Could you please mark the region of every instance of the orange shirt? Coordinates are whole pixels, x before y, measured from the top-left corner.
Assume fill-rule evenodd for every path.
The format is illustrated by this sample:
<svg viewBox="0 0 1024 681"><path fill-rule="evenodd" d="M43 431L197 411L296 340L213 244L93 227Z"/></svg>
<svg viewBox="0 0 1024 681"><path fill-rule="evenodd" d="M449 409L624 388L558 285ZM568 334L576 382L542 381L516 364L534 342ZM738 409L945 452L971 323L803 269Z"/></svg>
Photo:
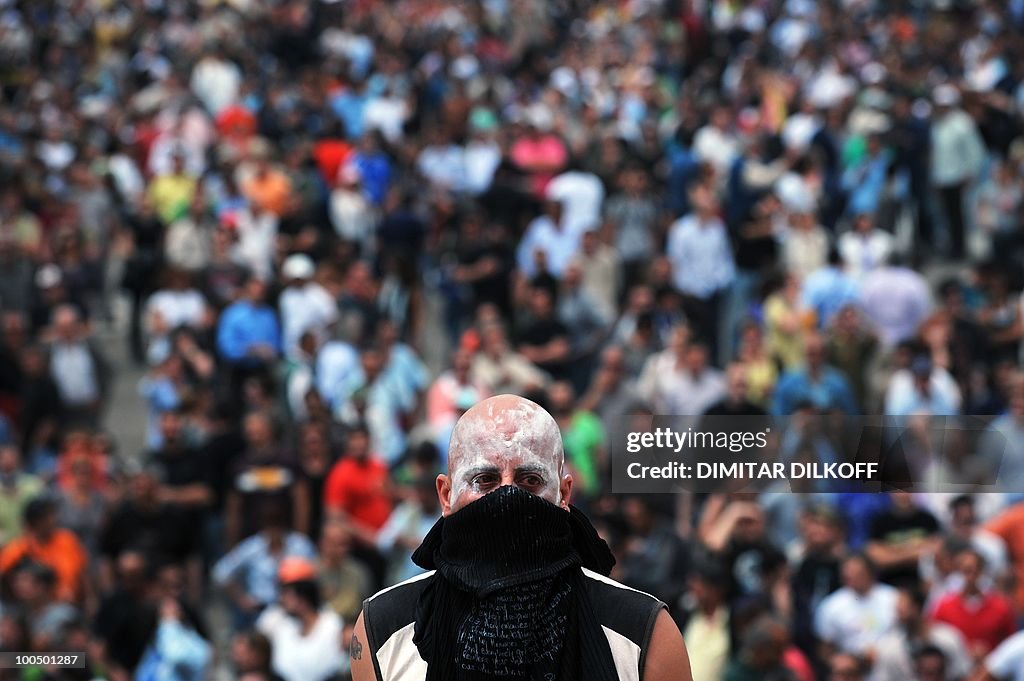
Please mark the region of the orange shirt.
<svg viewBox="0 0 1024 681"><path fill-rule="evenodd" d="M1002 538L1006 545L1008 554L1016 579L1015 590L1013 596L1014 605L1018 614L1024 613L1024 503L1017 503L987 523L985 529Z"/></svg>
<svg viewBox="0 0 1024 681"><path fill-rule="evenodd" d="M241 188L244 194L253 204L261 209L278 216L283 215L287 208L291 192L291 184L289 178L283 173L271 170L261 178L255 175L248 179Z"/></svg>
<svg viewBox="0 0 1024 681"><path fill-rule="evenodd" d="M87 552L72 531L65 529L57 529L46 544L36 542L26 534L13 540L0 551L0 574L6 573L17 565L25 558L44 565L54 570L57 578L57 598L64 601L77 602L81 596L82 575L88 564Z"/></svg>
<svg viewBox="0 0 1024 681"><path fill-rule="evenodd" d="M374 530L379 530L389 518L391 511L391 500L388 491L389 470L387 465L378 459L370 458L362 462L346 457L337 462L329 474L324 487L324 503L326 508L344 511L352 519Z"/></svg>

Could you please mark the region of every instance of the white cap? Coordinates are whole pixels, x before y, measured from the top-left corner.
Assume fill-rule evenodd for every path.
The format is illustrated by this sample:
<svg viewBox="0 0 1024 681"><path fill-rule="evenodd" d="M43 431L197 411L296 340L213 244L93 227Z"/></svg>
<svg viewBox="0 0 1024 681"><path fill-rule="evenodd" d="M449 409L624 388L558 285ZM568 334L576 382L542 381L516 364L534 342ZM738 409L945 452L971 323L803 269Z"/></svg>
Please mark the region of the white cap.
<svg viewBox="0 0 1024 681"><path fill-rule="evenodd" d="M936 106L956 106L960 101L960 94L955 86L948 84L943 84L936 87L933 92L933 100Z"/></svg>
<svg viewBox="0 0 1024 681"><path fill-rule="evenodd" d="M313 262L307 255L299 253L289 256L284 262L282 268L282 275L287 279L308 279L312 277L315 271L315 267Z"/></svg>
<svg viewBox="0 0 1024 681"><path fill-rule="evenodd" d="M49 289L61 284L63 278L61 270L56 264L46 264L37 271L35 277L35 282L36 286L42 289Z"/></svg>

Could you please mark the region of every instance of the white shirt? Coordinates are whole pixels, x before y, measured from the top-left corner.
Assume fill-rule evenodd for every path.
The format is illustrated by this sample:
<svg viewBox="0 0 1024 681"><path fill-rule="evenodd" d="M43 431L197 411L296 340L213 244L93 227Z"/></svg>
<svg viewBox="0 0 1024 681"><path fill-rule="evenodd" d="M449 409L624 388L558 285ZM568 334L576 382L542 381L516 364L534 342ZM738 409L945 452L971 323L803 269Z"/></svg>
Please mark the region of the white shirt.
<svg viewBox="0 0 1024 681"><path fill-rule="evenodd" d="M379 130L388 141L394 143L402 139L403 127L408 116L408 111L405 101L399 97L374 97L367 102L363 115L364 130Z"/></svg>
<svg viewBox="0 0 1024 681"><path fill-rule="evenodd" d="M560 278L567 266L578 253L580 241L579 234L574 233L564 225L558 228L548 215L541 215L531 221L517 250L517 266L526 277L532 278L538 273L533 254L538 250L544 252L548 271L553 277Z"/></svg>
<svg viewBox="0 0 1024 681"><path fill-rule="evenodd" d="M85 343L76 343L70 344L58 343L53 346L51 354L51 374L63 402L72 405L81 405L90 403L99 397L99 385L93 360Z"/></svg>
<svg viewBox="0 0 1024 681"><path fill-rule="evenodd" d="M264 280L269 280L272 274L272 262L277 234L278 222L277 218L269 213L263 213L257 216L249 210L243 210L238 212L237 227L238 240L233 253L234 259L247 267L257 276Z"/></svg>
<svg viewBox="0 0 1024 681"><path fill-rule="evenodd" d="M881 267L865 276L861 290L863 310L875 327L884 346L891 347L903 340L910 338L916 333L919 326L931 309L931 294L927 283L920 274L908 268L898 267Z"/></svg>
<svg viewBox="0 0 1024 681"><path fill-rule="evenodd" d="M819 638L836 646L843 651L860 654L875 646L883 636L894 628L897 596L897 590L886 584L877 584L863 597L848 587L841 588L823 599L815 616L815 631Z"/></svg>
<svg viewBox="0 0 1024 681"><path fill-rule="evenodd" d="M326 340L328 327L339 317L336 303L329 293L317 282L308 282L300 286L294 285L286 287L280 296L279 302L285 354L290 357L299 357L299 340L306 331L311 331L317 336L318 344Z"/></svg>
<svg viewBox="0 0 1024 681"><path fill-rule="evenodd" d="M345 240L361 244L365 248L369 249L373 246L375 226L373 208L362 192L340 187L331 192L329 202L329 217L336 233Z"/></svg>
<svg viewBox="0 0 1024 681"><path fill-rule="evenodd" d="M673 266L673 282L680 292L704 299L730 284L735 276L735 266L727 233L723 222L716 217L702 223L696 215L690 214L679 219L670 228L667 245L667 255Z"/></svg>
<svg viewBox="0 0 1024 681"><path fill-rule="evenodd" d="M156 314L160 316L170 331L181 326L198 327L202 322L206 307L206 302L202 294L193 288L184 291L166 290L157 291L150 298L147 305L147 316Z"/></svg>
<svg viewBox="0 0 1024 681"><path fill-rule="evenodd" d="M352 345L343 341L330 341L321 348L316 361L315 370L316 386L319 393L332 408L338 407L354 390L353 386L361 381L360 357L358 353Z"/></svg>
<svg viewBox="0 0 1024 681"><path fill-rule="evenodd" d="M872 677L872 681L903 681L914 678L911 645L903 631L895 630L882 637L878 644ZM949 678L966 679L971 669L971 662L966 652L966 644L960 632L952 626L939 622L934 622L929 625L929 630L926 639L928 643L937 647L946 655L947 669L950 673Z"/></svg>
<svg viewBox="0 0 1024 681"><path fill-rule="evenodd" d="M729 134L709 124L699 129L694 136L693 151L700 160L710 163L716 170L720 177L726 176L730 166L735 158L740 152L740 146L735 136Z"/></svg>
<svg viewBox="0 0 1024 681"><path fill-rule="evenodd" d="M196 96L213 116L217 116L222 110L236 101L238 97L241 81L241 75L237 66L231 62L211 57L200 60L194 67L190 81L190 87Z"/></svg>
<svg viewBox="0 0 1024 681"><path fill-rule="evenodd" d="M935 366L929 377L929 393L927 397L916 388L913 374L905 369L895 372L890 380L885 399L885 415L904 416L926 412L932 415L943 416L951 416L959 413L962 398L959 388L953 378L944 368Z"/></svg>
<svg viewBox="0 0 1024 681"><path fill-rule="evenodd" d="M591 173L576 171L568 171L553 178L546 188L547 198L561 203L563 207L562 222L566 229L572 232L581 233L587 229L600 224L602 206L605 194L603 185L598 177Z"/></svg>
<svg viewBox="0 0 1024 681"><path fill-rule="evenodd" d="M893 248L893 237L882 230L874 229L866 235L850 231L842 235L839 240L838 248L848 273L855 278L859 278L885 263Z"/></svg>
<svg viewBox="0 0 1024 681"><path fill-rule="evenodd" d="M665 350L650 357L645 363L636 387L637 393L654 408L655 413L679 415L700 415L726 394L726 382L723 373L713 368L706 368L699 376L695 376L686 369L679 366L675 353L670 350Z"/></svg>
<svg viewBox="0 0 1024 681"><path fill-rule="evenodd" d="M290 616L278 604L267 608L259 617L255 628L268 637L272 645L272 669L286 681L321 681L343 670L343 662L349 658L341 648L343 622L336 612L325 608L321 611L316 622L309 633L303 636L298 620Z"/></svg>
<svg viewBox="0 0 1024 681"><path fill-rule="evenodd" d="M1024 681L1024 630L1011 636L1001 643L986 659L984 665L991 675L1000 681Z"/></svg>
<svg viewBox="0 0 1024 681"><path fill-rule="evenodd" d="M986 155L984 143L972 117L962 110L954 110L933 121L931 129L931 174L934 184L939 187L947 187L975 178L981 170Z"/></svg>
<svg viewBox="0 0 1024 681"><path fill-rule="evenodd" d="M502 155L499 145L493 142L472 141L467 145L465 153L466 185L468 191L473 194L481 194L490 187L496 170L501 161Z"/></svg>
<svg viewBox="0 0 1024 681"><path fill-rule="evenodd" d="M424 148L417 158L417 168L422 175L432 183L453 191L460 191L464 188L466 175L464 152L463 148L453 143L446 146L431 145Z"/></svg>

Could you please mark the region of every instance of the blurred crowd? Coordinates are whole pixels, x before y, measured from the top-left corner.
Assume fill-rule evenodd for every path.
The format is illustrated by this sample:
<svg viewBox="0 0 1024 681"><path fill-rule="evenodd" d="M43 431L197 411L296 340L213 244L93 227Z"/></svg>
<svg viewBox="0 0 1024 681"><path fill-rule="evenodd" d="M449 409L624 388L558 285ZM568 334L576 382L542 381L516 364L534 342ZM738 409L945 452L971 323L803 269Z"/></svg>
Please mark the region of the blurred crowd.
<svg viewBox="0 0 1024 681"><path fill-rule="evenodd" d="M364 597L419 572L409 557L438 515L435 486L455 420L476 401L505 391L529 396L551 411L561 428L577 504L591 515L619 559L613 577L663 599L681 626L698 681L1024 680L1024 375L1020 368L1024 320L1024 3L1019 0L88 0L0 0L0 651L85 651L87 669L0 670L4 678L318 681L346 677L348 635ZM929 418L981 417L986 442L1002 442L998 489L984 484L992 458L948 457L920 473L958 489L916 493L611 495L608 441L618 415L887 414L912 419L918 449L931 450ZM122 416L109 408L123 353L144 370L137 397L146 407L145 443L118 443L109 432ZM831 437L820 430L797 445L814 451Z"/></svg>

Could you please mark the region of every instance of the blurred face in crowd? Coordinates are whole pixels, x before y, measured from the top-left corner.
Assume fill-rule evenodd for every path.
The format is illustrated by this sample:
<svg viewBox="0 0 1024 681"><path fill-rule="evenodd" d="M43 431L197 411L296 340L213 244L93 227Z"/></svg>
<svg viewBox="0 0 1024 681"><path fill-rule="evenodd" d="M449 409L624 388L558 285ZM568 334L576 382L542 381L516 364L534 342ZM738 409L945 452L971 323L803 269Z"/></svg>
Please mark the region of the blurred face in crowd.
<svg viewBox="0 0 1024 681"><path fill-rule="evenodd" d="M564 381L557 381L550 386L548 398L551 410L555 415L565 415L571 413L574 400L574 392L570 384Z"/></svg>
<svg viewBox="0 0 1024 681"><path fill-rule="evenodd" d="M73 342L77 340L79 331L79 316L76 310L70 305L63 305L54 310L53 325L56 336L63 342Z"/></svg>
<svg viewBox="0 0 1024 681"><path fill-rule="evenodd" d="M904 627L916 625L919 621L921 616L921 610L910 591L906 589L899 589L896 605L896 613L897 621Z"/></svg>
<svg viewBox="0 0 1024 681"><path fill-rule="evenodd" d="M686 351L686 366L688 371L695 375L702 373L707 366L707 361L708 357L706 348L701 345L692 345Z"/></svg>
<svg viewBox="0 0 1024 681"><path fill-rule="evenodd" d="M351 430L348 434L346 442L346 456L358 460L364 460L368 457L370 450L370 440L368 432L364 429L360 428L356 428Z"/></svg>
<svg viewBox="0 0 1024 681"><path fill-rule="evenodd" d="M352 534L350 530L343 522L330 522L323 527L319 544L321 559L327 563L334 564L344 560L349 553L352 541Z"/></svg>
<svg viewBox="0 0 1024 681"><path fill-rule="evenodd" d="M944 656L938 651L931 651L917 656L914 663L916 677L916 681L947 681L946 668L946 661Z"/></svg>
<svg viewBox="0 0 1024 681"><path fill-rule="evenodd" d="M817 370L823 367L825 363L825 347L823 339L815 333L807 337L805 341L805 356L808 369Z"/></svg>
<svg viewBox="0 0 1024 681"><path fill-rule="evenodd" d="M266 283L258 277L252 277L245 283L245 296L252 304L261 304L265 300L267 288Z"/></svg>
<svg viewBox="0 0 1024 681"><path fill-rule="evenodd" d="M10 476L18 472L20 465L20 451L12 444L0 445L0 476Z"/></svg>
<svg viewBox="0 0 1024 681"><path fill-rule="evenodd" d="M472 353L465 349L459 349L452 355L452 371L457 380L461 383L468 383L470 369L472 362Z"/></svg>
<svg viewBox="0 0 1024 681"><path fill-rule="evenodd" d="M266 447L272 444L273 440L273 430L269 419L264 415L260 413L253 413L246 417L244 423L244 429L245 437L250 447L258 449Z"/></svg>
<svg viewBox="0 0 1024 681"><path fill-rule="evenodd" d="M303 470L309 475L320 475L326 472L330 465L330 448L328 439L322 428L315 424L308 424L302 428L301 439L301 461Z"/></svg>
<svg viewBox="0 0 1024 681"><path fill-rule="evenodd" d="M181 436L183 427L181 415L174 411L167 411L162 414L160 418L160 431L166 445L172 445L177 444Z"/></svg>
<svg viewBox="0 0 1024 681"><path fill-rule="evenodd" d="M861 556L852 556L843 562L841 570L841 575L843 584L858 593L867 593L874 584L874 578L870 568Z"/></svg>
<svg viewBox="0 0 1024 681"><path fill-rule="evenodd" d="M383 369L384 363L384 357L382 352L375 347L364 350L361 356L361 363L368 385L379 375Z"/></svg>
<svg viewBox="0 0 1024 681"><path fill-rule="evenodd" d="M507 344L504 333L500 326L494 325L487 328L483 331L482 344L483 351L489 356L497 358L503 355L507 349Z"/></svg>
<svg viewBox="0 0 1024 681"><path fill-rule="evenodd" d="M451 438L448 473L437 477L437 491L443 515L449 515L501 486L514 485L567 509L573 478L564 471L564 458L559 427L550 414L533 402L514 395L499 395L483 401L469 409L457 422Z"/></svg>
<svg viewBox="0 0 1024 681"><path fill-rule="evenodd" d="M745 399L746 395L747 387L745 371L743 367L734 363L729 368L727 372L727 393L730 400L734 402L739 402Z"/></svg>
<svg viewBox="0 0 1024 681"><path fill-rule="evenodd" d="M961 503L954 506L951 513L951 527L954 534L964 539L968 539L973 533L976 523L976 517L973 505L968 503Z"/></svg>
<svg viewBox="0 0 1024 681"><path fill-rule="evenodd" d="M545 319L551 316L553 307L553 303L551 294L547 289L540 287L535 287L531 293L530 298L530 309L532 314L539 319Z"/></svg>
<svg viewBox="0 0 1024 681"><path fill-rule="evenodd" d="M855 218L854 225L855 231L861 234L868 234L872 231L873 227L871 216L867 214L860 214Z"/></svg>
<svg viewBox="0 0 1024 681"><path fill-rule="evenodd" d="M807 514L804 520L805 543L810 551L827 552L831 550L839 540L839 529L836 522L819 512Z"/></svg>
<svg viewBox="0 0 1024 681"><path fill-rule="evenodd" d="M980 555L973 551L962 551L956 558L956 563L957 571L963 576L964 582L964 589L967 591L973 591L978 589L979 581L983 573L984 564Z"/></svg>
<svg viewBox="0 0 1024 681"><path fill-rule="evenodd" d="M129 490L132 500L136 503L141 503L147 505L151 504L156 498L156 494L159 484L155 477L151 474L147 472L140 472L133 476L130 481Z"/></svg>
<svg viewBox="0 0 1024 681"><path fill-rule="evenodd" d="M857 659L853 656L847 653L836 653L830 661L829 681L858 681L863 678L862 667Z"/></svg>

